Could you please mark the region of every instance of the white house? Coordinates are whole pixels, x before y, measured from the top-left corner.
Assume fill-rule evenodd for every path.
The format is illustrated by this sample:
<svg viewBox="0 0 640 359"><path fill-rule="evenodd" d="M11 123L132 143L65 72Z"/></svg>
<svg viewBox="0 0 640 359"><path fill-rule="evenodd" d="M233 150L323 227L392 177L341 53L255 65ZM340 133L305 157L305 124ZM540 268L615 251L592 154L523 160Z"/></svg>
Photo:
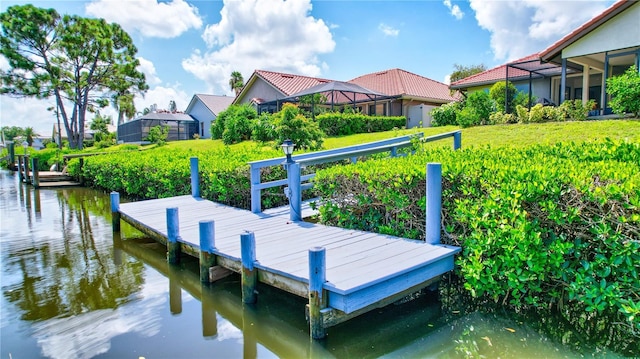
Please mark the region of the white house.
<svg viewBox="0 0 640 359"><path fill-rule="evenodd" d="M201 94L195 94L184 112L198 121L198 125L199 127L197 132L201 138L211 138L211 125L215 120L219 113L227 109L234 99L233 97Z"/></svg>

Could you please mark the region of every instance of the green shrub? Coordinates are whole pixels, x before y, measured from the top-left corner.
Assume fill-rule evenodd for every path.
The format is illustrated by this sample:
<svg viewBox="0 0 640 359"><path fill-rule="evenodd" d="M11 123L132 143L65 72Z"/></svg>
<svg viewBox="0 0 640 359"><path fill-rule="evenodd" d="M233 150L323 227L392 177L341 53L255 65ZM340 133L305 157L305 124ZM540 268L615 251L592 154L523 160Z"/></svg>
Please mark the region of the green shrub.
<svg viewBox="0 0 640 359"><path fill-rule="evenodd" d="M490 89L489 93L490 97L495 102L497 111L511 113L514 111L516 104L516 99L518 91L512 83L508 81L508 87L507 86L504 81L499 81L494 84ZM505 93L507 90L506 88L508 88L508 97L507 107L505 110Z"/></svg>
<svg viewBox="0 0 640 359"><path fill-rule="evenodd" d="M498 111L491 114L489 120L490 124L510 124L517 123L518 121L517 117L513 114L506 114L499 111Z"/></svg>
<svg viewBox="0 0 640 359"><path fill-rule="evenodd" d="M360 133L367 133L388 131L397 128L403 128L406 124L406 118L403 116L373 116L365 115L352 110L345 112L329 112L317 115L316 120L321 130L328 136L339 136L350 135Z"/></svg>
<svg viewBox="0 0 640 359"><path fill-rule="evenodd" d="M495 105L493 101L487 93L483 91L476 91L467 96L465 104L465 108L471 108L476 115L477 119L475 125L481 125L488 124L490 115L494 111Z"/></svg>
<svg viewBox="0 0 640 359"><path fill-rule="evenodd" d="M146 140L158 146L162 146L166 144L166 140L168 136L169 128L168 126L158 126L150 127L148 137L147 135Z"/></svg>
<svg viewBox="0 0 640 359"><path fill-rule="evenodd" d="M301 114L299 109L295 104L287 103L283 105L282 110L274 115L274 129L276 140L278 146L287 139L292 140L295 144L297 149L304 149L317 150L322 148L324 134L320 129L317 123L308 119Z"/></svg>
<svg viewBox="0 0 640 359"><path fill-rule="evenodd" d="M211 126L211 131L212 139L223 139L224 133L227 126L235 127L235 131L229 130L226 135L228 140L232 141L238 138L251 138L251 126L246 126L247 123L250 123L257 118L257 111L249 104L243 104L241 105L231 105L224 111L220 112ZM229 132L241 131L241 133L235 134ZM226 125L228 121L230 125Z"/></svg>
<svg viewBox="0 0 640 359"><path fill-rule="evenodd" d="M346 167L335 167L319 171L314 180L321 198L320 215L322 223L418 239L424 239L425 207L425 163L440 161L443 167L443 226L445 243L460 245L463 251L456 261L458 273L464 278L464 286L473 296L508 304L515 308L561 306L571 306L587 312L604 313L618 317L617 321L639 332L640 257L640 147L638 143L606 140L579 144L538 145L521 148L474 148L457 151L439 148L403 158L367 161Z"/></svg>
<svg viewBox="0 0 640 359"><path fill-rule="evenodd" d="M432 117L431 126L442 126L457 125L456 113L464 106L461 102L452 102L432 109L430 113Z"/></svg>
<svg viewBox="0 0 640 359"><path fill-rule="evenodd" d="M635 117L640 117L640 74L635 65L626 70L624 74L607 79L607 85L606 90L612 97L609 104L614 112L618 114L623 114L627 112L633 113Z"/></svg>
<svg viewBox="0 0 640 359"><path fill-rule="evenodd" d="M252 124L250 119L245 116L240 115L238 116L232 116L226 119L225 124L225 128L222 135L222 139L224 144L228 145L241 142L250 139L252 131Z"/></svg>
<svg viewBox="0 0 640 359"><path fill-rule="evenodd" d="M470 107L466 107L456 113L456 121L458 125L464 128L479 125L481 121L480 117L474 109Z"/></svg>
<svg viewBox="0 0 640 359"><path fill-rule="evenodd" d="M260 115L254 123L253 121L252 134L251 138L255 141L262 142L266 142L275 140L276 136L275 135L273 122L271 114L265 112Z"/></svg>
<svg viewBox="0 0 640 359"><path fill-rule="evenodd" d="M595 106L595 100L590 100L585 104L579 99L574 100L566 100L561 104L560 109L564 114L565 118L568 118L575 121L581 121L586 120L589 113Z"/></svg>

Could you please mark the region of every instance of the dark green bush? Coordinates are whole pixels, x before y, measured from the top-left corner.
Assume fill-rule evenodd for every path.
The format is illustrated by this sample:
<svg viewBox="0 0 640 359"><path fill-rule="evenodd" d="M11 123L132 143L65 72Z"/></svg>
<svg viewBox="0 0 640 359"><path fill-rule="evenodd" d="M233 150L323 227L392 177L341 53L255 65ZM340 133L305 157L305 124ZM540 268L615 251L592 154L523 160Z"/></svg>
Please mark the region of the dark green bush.
<svg viewBox="0 0 640 359"><path fill-rule="evenodd" d="M220 112L211 126L212 139L224 139L227 122L229 122L229 126L235 127L235 130L228 130L226 136L227 139L231 141L239 138L243 138L247 139L251 137L251 125L247 126L246 123L252 123L257 117L257 111L249 104L244 104L240 105L231 105L224 111ZM230 144L236 142L224 142Z"/></svg>
<svg viewBox="0 0 640 359"><path fill-rule="evenodd" d="M402 128L406 126L406 118L403 116L370 116L354 112L330 112L321 114L315 116L321 130L328 136L340 136L361 133L382 132L392 130L395 128Z"/></svg>
<svg viewBox="0 0 640 359"><path fill-rule="evenodd" d="M640 334L640 240L640 144L607 140L581 144L537 145L525 148L471 149L460 151L434 149L419 155L389 160L373 160L346 167L336 167L319 171L315 179L316 189L323 199L320 209L322 223L419 239L424 238L425 163L440 161L443 166L443 238L446 243L460 245L464 252L457 258L458 272L464 279L466 289L474 296L509 304L515 308L561 306L572 306L588 312L606 313L619 317L618 322Z"/></svg>
<svg viewBox="0 0 640 359"><path fill-rule="evenodd" d="M288 139L292 140L297 149L304 149L317 150L322 148L324 134L320 129L317 123L306 118L301 112L297 105L286 103L283 106L281 111L275 114L273 120L276 143L278 146Z"/></svg>
<svg viewBox="0 0 640 359"><path fill-rule="evenodd" d="M631 66L624 74L607 79L607 85L606 90L612 97L609 104L614 112L618 114L623 114L627 112L633 113L635 117L640 117L640 74L636 66Z"/></svg>
<svg viewBox="0 0 640 359"><path fill-rule="evenodd" d="M442 126L457 125L456 114L464 105L462 102L452 102L447 104L442 105L431 110L432 122L431 121L432 126Z"/></svg>

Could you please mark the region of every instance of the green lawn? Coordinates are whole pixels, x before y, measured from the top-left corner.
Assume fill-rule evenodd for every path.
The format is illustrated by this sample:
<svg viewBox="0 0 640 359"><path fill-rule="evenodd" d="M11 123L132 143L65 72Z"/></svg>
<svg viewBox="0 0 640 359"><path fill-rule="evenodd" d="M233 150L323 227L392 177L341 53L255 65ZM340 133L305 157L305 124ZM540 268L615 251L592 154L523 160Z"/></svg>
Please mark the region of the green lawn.
<svg viewBox="0 0 640 359"><path fill-rule="evenodd" d="M630 141L640 141L640 120L635 119L631 120L611 120L572 122L561 122L534 124L520 124L481 126L462 129L462 147L476 147L489 145L493 147L510 146L524 146L537 143L550 144L562 141L572 141L577 142L603 138L620 139L626 139ZM324 148L329 149L342 147L400 136L421 131L427 136L461 129L456 126L445 126L420 129L398 130L376 133L366 133L325 139ZM196 152L212 150L225 146L221 140L200 139L196 140L174 141L167 144L167 148L176 148L189 149ZM260 147L266 151L270 150L270 146L249 141L231 146L233 148ZM451 145L451 139L441 141L434 145ZM108 150L117 150L120 144Z"/></svg>

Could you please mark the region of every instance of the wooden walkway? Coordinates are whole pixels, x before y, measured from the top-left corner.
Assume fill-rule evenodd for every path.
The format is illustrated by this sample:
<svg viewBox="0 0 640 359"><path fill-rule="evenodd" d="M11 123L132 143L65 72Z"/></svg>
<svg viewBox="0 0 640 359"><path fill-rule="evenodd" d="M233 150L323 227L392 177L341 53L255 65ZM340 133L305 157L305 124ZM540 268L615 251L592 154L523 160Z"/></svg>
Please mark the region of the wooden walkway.
<svg viewBox="0 0 640 359"><path fill-rule="evenodd" d="M322 287L326 295L326 302L323 306L323 327L329 327L375 308L389 304L438 280L440 275L453 269L455 255L461 248L400 238L379 234L290 220L288 208L271 210L260 213L254 213L191 196L175 197L120 204L118 212L123 220L163 243L168 241L167 208L178 208L179 228L179 241L182 252L195 256L200 256L199 221L214 221L214 248L201 248L216 255L216 264L236 272L243 272L240 237L246 230L255 234L255 266L259 281L303 297L309 296L310 248L323 247L326 251L326 281ZM303 217L310 213L308 207L303 210Z"/></svg>

